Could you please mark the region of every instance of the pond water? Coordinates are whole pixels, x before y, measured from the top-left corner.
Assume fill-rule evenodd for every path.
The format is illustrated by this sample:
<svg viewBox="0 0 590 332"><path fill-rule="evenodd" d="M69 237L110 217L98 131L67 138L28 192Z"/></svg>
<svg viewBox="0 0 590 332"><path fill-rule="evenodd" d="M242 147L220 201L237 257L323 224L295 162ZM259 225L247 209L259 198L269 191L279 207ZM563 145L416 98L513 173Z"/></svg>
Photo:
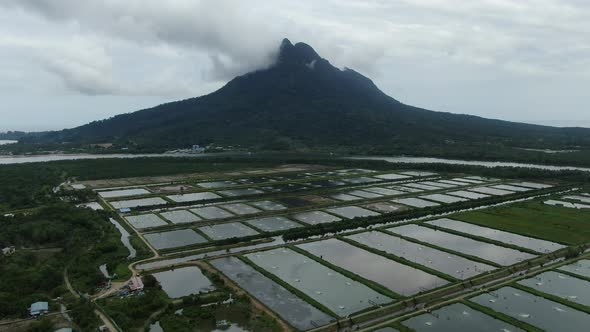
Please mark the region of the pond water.
<svg viewBox="0 0 590 332"><path fill-rule="evenodd" d="M578 195L571 195L567 196L564 196L563 199L574 200L580 201L586 203L590 203L590 197L586 196Z"/></svg>
<svg viewBox="0 0 590 332"><path fill-rule="evenodd" d="M419 183L440 188L453 188L457 186L457 185L447 183L443 182L433 181L424 181Z"/></svg>
<svg viewBox="0 0 590 332"><path fill-rule="evenodd" d="M573 203L565 201L557 200L546 200L548 201L544 201L544 204L552 206L557 206L569 208L582 209L590 209L590 205L585 204Z"/></svg>
<svg viewBox="0 0 590 332"><path fill-rule="evenodd" d="M467 184L483 184L487 181L465 177L467 178L453 178L452 180L454 181L463 182Z"/></svg>
<svg viewBox="0 0 590 332"><path fill-rule="evenodd" d="M403 207L399 205L393 203L385 202L380 202L376 203L370 204L363 206L369 209L377 211L383 213L390 213L398 211L402 209L403 209Z"/></svg>
<svg viewBox="0 0 590 332"><path fill-rule="evenodd" d="M28 163L45 162L65 160L96 159L106 159L113 158L118 159L141 158L202 158L211 157L211 154L49 154L47 155L14 156L6 157L0 157L0 164L13 164ZM232 152L226 153L216 153L215 156L226 155L235 155L238 153Z"/></svg>
<svg viewBox="0 0 590 332"><path fill-rule="evenodd" d="M384 188L376 187L372 187L370 188L364 188L363 190L365 191L372 192L383 195L387 196L391 196L404 194L406 193L398 190Z"/></svg>
<svg viewBox="0 0 590 332"><path fill-rule="evenodd" d="M429 268L441 272L458 279L467 279L485 272L495 269L493 266L473 261L463 257L445 252L400 238L376 231L362 233L346 236L346 238L354 241L366 246L403 258L409 261Z"/></svg>
<svg viewBox="0 0 590 332"><path fill-rule="evenodd" d="M438 174L437 173L424 171L407 171L405 172L400 172L400 174L411 176L422 177L434 176Z"/></svg>
<svg viewBox="0 0 590 332"><path fill-rule="evenodd" d="M475 192L492 195L499 196L514 194L514 192L506 190L504 190L488 187L475 187L473 188L469 188L469 191Z"/></svg>
<svg viewBox="0 0 590 332"><path fill-rule="evenodd" d="M391 200L394 202L412 207L423 208L428 207L439 206L440 204L438 203L425 200L418 198L410 197L412 198L403 198Z"/></svg>
<svg viewBox="0 0 590 332"><path fill-rule="evenodd" d="M118 229L121 234L121 238L120 239L122 243L129 251L129 256L126 258L130 259L135 258L137 253L136 249L133 247L130 241L130 235L124 227L119 224L119 222L112 218L109 218L110 222Z"/></svg>
<svg viewBox="0 0 590 332"><path fill-rule="evenodd" d="M420 189L428 191L441 190L441 188L434 186L421 183L405 183L404 186L413 188Z"/></svg>
<svg viewBox="0 0 590 332"><path fill-rule="evenodd" d="M258 189L250 188L243 188L245 189L240 189L226 190L216 191L222 195L229 197L246 196L252 195L263 194L264 192Z"/></svg>
<svg viewBox="0 0 590 332"><path fill-rule="evenodd" d="M251 202L250 204L258 208L262 209L266 211L278 211L287 209L287 207L281 204L275 202L269 201L261 201L257 202Z"/></svg>
<svg viewBox="0 0 590 332"><path fill-rule="evenodd" d="M361 190L356 190L348 192L347 193L347 194L364 198L379 198L383 196L383 195L372 192L365 191Z"/></svg>
<svg viewBox="0 0 590 332"><path fill-rule="evenodd" d="M467 191L461 190L460 191L456 191L448 192L446 194L474 200L476 199L480 199L490 197L490 196L485 194Z"/></svg>
<svg viewBox="0 0 590 332"><path fill-rule="evenodd" d="M175 224L189 223L201 221L202 219L194 214L186 210L174 210L172 211L164 212L160 213L162 217L163 217Z"/></svg>
<svg viewBox="0 0 590 332"><path fill-rule="evenodd" d="M387 188L404 191L408 193L417 193L422 192L425 190L416 188L404 186L391 186Z"/></svg>
<svg viewBox="0 0 590 332"><path fill-rule="evenodd" d="M190 209L190 211L195 213L204 219L218 219L229 218L234 216L235 215L225 210L215 206L206 206L208 207L203 207Z"/></svg>
<svg viewBox="0 0 590 332"><path fill-rule="evenodd" d="M378 179L370 177L355 177L351 178L346 178L341 180L351 184L359 184L372 183L382 181L381 179Z"/></svg>
<svg viewBox="0 0 590 332"><path fill-rule="evenodd" d="M402 322L402 324L418 332L427 331L472 332L472 331L485 332L499 331L512 332L524 331L507 323L475 310L461 303L456 303L433 311L429 313L416 316Z"/></svg>
<svg viewBox="0 0 590 332"><path fill-rule="evenodd" d="M259 234L257 231L240 223L236 222L234 223L230 223L214 225L200 227L199 230L205 234L205 235L213 240L220 240L232 238L237 238L255 235Z"/></svg>
<svg viewBox="0 0 590 332"><path fill-rule="evenodd" d="M197 201L215 199L220 198L222 197L212 192L201 192L199 193L188 193L186 194L170 195L166 197L168 198L175 202L186 202Z"/></svg>
<svg viewBox="0 0 590 332"><path fill-rule="evenodd" d="M332 264L349 271L364 278L375 282L389 289L398 294L406 296L414 294L442 286L448 283L446 280L410 266L405 265L357 247L343 241L336 239L329 239L327 240L311 242L298 245L296 246Z"/></svg>
<svg viewBox="0 0 590 332"><path fill-rule="evenodd" d="M530 188L520 187L512 185L505 184L501 184L499 185L490 186L490 188L494 188L497 189L510 191L517 192L521 192L533 190Z"/></svg>
<svg viewBox="0 0 590 332"><path fill-rule="evenodd" d="M389 227L388 231L407 237L454 251L454 252L467 254L476 257L501 265L506 266L534 258L535 256L530 254L488 243L479 241L449 233L413 224L390 228Z"/></svg>
<svg viewBox="0 0 590 332"><path fill-rule="evenodd" d="M398 332L400 331L391 327L384 327L386 328L382 328L372 331L375 332Z"/></svg>
<svg viewBox="0 0 590 332"><path fill-rule="evenodd" d="M526 187L534 189L543 189L552 187L551 185L539 183L531 182L516 182L514 183L510 183L510 184L521 187Z"/></svg>
<svg viewBox="0 0 590 332"><path fill-rule="evenodd" d="M588 306L590 306L590 282L557 272L553 271L548 271L535 276L532 278L518 281L518 284L532 288L544 293L556 296L574 302Z"/></svg>
<svg viewBox="0 0 590 332"><path fill-rule="evenodd" d="M407 179L412 177L410 175L406 175L394 173L390 173L388 174L384 174L373 176L376 178L384 180L394 180Z"/></svg>
<svg viewBox="0 0 590 332"><path fill-rule="evenodd" d="M279 248L261 252L253 253L245 256L256 264L323 305L339 316L343 317L367 308L390 302L393 300L349 278L303 255L286 248Z"/></svg>
<svg viewBox="0 0 590 332"><path fill-rule="evenodd" d="M80 207L89 208L93 210L104 210L104 208L97 202L90 202L86 203L78 204L77 207Z"/></svg>
<svg viewBox="0 0 590 332"><path fill-rule="evenodd" d="M243 289L276 313L283 319L296 328L301 330L305 330L326 324L335 319L330 316L317 309L259 272L239 259L234 257L226 257L210 261L212 265L237 284Z"/></svg>
<svg viewBox="0 0 590 332"><path fill-rule="evenodd" d="M313 225L325 223L329 223L339 221L343 219L332 215L322 211L310 211L308 212L304 212L293 215L292 217L297 220L303 222L307 224Z"/></svg>
<svg viewBox="0 0 590 332"><path fill-rule="evenodd" d="M237 185L237 183L232 181L215 181L211 182L203 182L197 183L197 185L203 188L211 189L216 188L226 187L230 186Z"/></svg>
<svg viewBox="0 0 590 332"><path fill-rule="evenodd" d="M445 183L458 186L465 186L470 184L460 181L449 180L445 179L446 180L440 180L436 182L441 183Z"/></svg>
<svg viewBox="0 0 590 332"><path fill-rule="evenodd" d="M523 291L510 287L504 287L498 290L471 298L470 301L474 302L535 326L548 331L562 332L563 331L587 331L588 326L590 326L590 315L583 312Z"/></svg>
<svg viewBox="0 0 590 332"><path fill-rule="evenodd" d="M130 216L124 217L134 228L139 229L143 229L147 228L163 226L168 225L167 223L155 214L143 214L145 215Z"/></svg>
<svg viewBox="0 0 590 332"><path fill-rule="evenodd" d="M161 326L159 321L155 321L157 322L150 324L149 328L149 332L164 332L163 328Z"/></svg>
<svg viewBox="0 0 590 332"><path fill-rule="evenodd" d="M419 198L433 201L448 204L467 201L468 199L442 194L431 194L429 195L419 196Z"/></svg>
<svg viewBox="0 0 590 332"><path fill-rule="evenodd" d="M181 229L172 231L156 233L144 234L144 238L154 247L157 249L166 249L180 247L207 242L207 240L203 237L191 229Z"/></svg>
<svg viewBox="0 0 590 332"><path fill-rule="evenodd" d="M129 208L139 207L141 206L164 205L168 202L159 197L150 197L152 198L147 198L130 200L112 201L108 203L116 209Z"/></svg>
<svg viewBox="0 0 590 332"><path fill-rule="evenodd" d="M129 196L135 196L139 195L150 194L151 193L147 190L142 188L138 188L134 189L115 190L111 191L101 191L97 194L104 198L124 197Z"/></svg>
<svg viewBox="0 0 590 332"><path fill-rule="evenodd" d="M563 248L566 246L560 244L544 240L533 238L495 229L455 220L446 218L426 222L433 225L467 234L473 235L509 244L535 251L541 253L549 253Z"/></svg>
<svg viewBox="0 0 590 332"><path fill-rule="evenodd" d="M560 270L572 273L581 276L585 277L590 278L590 260L581 260L572 264L562 266L558 269Z"/></svg>
<svg viewBox="0 0 590 332"><path fill-rule="evenodd" d="M380 215L379 213L359 207L355 206L345 206L343 207L339 207L335 208L327 209L327 211L333 214L346 218L351 219L359 217L363 217L376 216Z"/></svg>
<svg viewBox="0 0 590 332"><path fill-rule="evenodd" d="M362 197L354 196L349 194L339 193L340 194L336 194L329 196L333 199L335 199L341 201L351 201L360 200L361 198Z"/></svg>
<svg viewBox="0 0 590 332"><path fill-rule="evenodd" d="M19 142L15 140L14 140L0 140L0 145L14 144Z"/></svg>
<svg viewBox="0 0 590 332"><path fill-rule="evenodd" d="M259 218L243 221L247 224L255 227L265 232L271 232L285 230L294 228L303 227L303 225L297 223L284 217L280 216L273 216L269 217Z"/></svg>
<svg viewBox="0 0 590 332"><path fill-rule="evenodd" d="M171 298L175 299L194 294L207 293L215 290L215 286L212 283L202 272L198 267L190 266L161 272L153 273L153 276L157 279L165 293Z"/></svg>
<svg viewBox="0 0 590 332"><path fill-rule="evenodd" d="M221 205L221 207L233 213L238 215L242 215L253 214L262 212L262 210L253 207L246 204L240 203L233 203L235 204L231 204Z"/></svg>

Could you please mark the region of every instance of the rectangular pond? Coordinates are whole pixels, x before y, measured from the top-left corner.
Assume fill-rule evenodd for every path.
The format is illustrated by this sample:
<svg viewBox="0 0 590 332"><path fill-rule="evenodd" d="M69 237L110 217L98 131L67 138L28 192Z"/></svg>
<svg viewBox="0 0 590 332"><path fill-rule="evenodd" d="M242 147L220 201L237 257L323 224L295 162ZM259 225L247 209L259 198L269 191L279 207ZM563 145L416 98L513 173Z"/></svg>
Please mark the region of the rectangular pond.
<svg viewBox="0 0 590 332"><path fill-rule="evenodd" d="M486 182L484 181L474 179L466 178L453 178L452 181L463 182L469 184L483 184Z"/></svg>
<svg viewBox="0 0 590 332"><path fill-rule="evenodd" d="M266 211L278 211L287 209L287 207L281 204L275 202L269 201L260 201L256 202L250 202L249 204Z"/></svg>
<svg viewBox="0 0 590 332"><path fill-rule="evenodd" d="M249 254L245 256L259 266L318 302L341 317L378 305L391 302L391 299L358 282L351 279L305 256L287 248L278 248L271 250Z"/></svg>
<svg viewBox="0 0 590 332"><path fill-rule="evenodd" d="M339 193L329 196L333 199L341 201L353 201L362 199L361 197L355 196L348 194L343 193Z"/></svg>
<svg viewBox="0 0 590 332"><path fill-rule="evenodd" d="M131 208L143 206L162 205L168 204L167 201L159 197L153 197L149 198L137 199L130 200L112 201L108 203L116 209Z"/></svg>
<svg viewBox="0 0 590 332"><path fill-rule="evenodd" d="M165 271L159 272L152 274L157 280L166 294L173 299L179 298L190 295L210 292L216 289L213 284L202 272L198 267L192 266Z"/></svg>
<svg viewBox="0 0 590 332"><path fill-rule="evenodd" d="M590 197L586 196L578 195L571 195L567 196L564 196L563 199L574 200L580 201L584 203L590 203Z"/></svg>
<svg viewBox="0 0 590 332"><path fill-rule="evenodd" d="M303 225L297 223L284 217L280 216L273 216L267 217L253 219L244 221L247 224L255 227L265 232L281 231L299 227L303 227Z"/></svg>
<svg viewBox="0 0 590 332"><path fill-rule="evenodd" d="M446 180L446 179L444 180L438 180L437 182L441 183L445 183L450 184L457 186L464 186L469 185L469 184L465 182L450 180Z"/></svg>
<svg viewBox="0 0 590 332"><path fill-rule="evenodd" d="M430 331L469 332L478 331L479 332L513 332L524 331L505 322L475 310L461 303L456 303L433 311L429 313L422 314L411 318L401 323L417 332Z"/></svg>
<svg viewBox="0 0 590 332"><path fill-rule="evenodd" d="M197 183L197 185L203 188L210 189L226 187L237 185L237 183L232 181L227 180L225 181L217 181L203 182Z"/></svg>
<svg viewBox="0 0 590 332"><path fill-rule="evenodd" d="M334 319L298 297L291 292L259 272L239 259L234 257L227 257L214 260L210 262L214 267L263 304L272 310L289 324L300 330L306 330L327 324Z"/></svg>
<svg viewBox="0 0 590 332"><path fill-rule="evenodd" d="M424 177L433 176L437 175L437 173L424 171L408 171L404 172L400 172L400 174L409 175L407 176Z"/></svg>
<svg viewBox="0 0 590 332"><path fill-rule="evenodd" d="M532 190L529 188L520 187L506 184L505 184L502 184L498 185L490 186L490 188L494 188L497 189L510 191L517 192L523 192Z"/></svg>
<svg viewBox="0 0 590 332"><path fill-rule="evenodd" d="M137 188L133 189L125 189L119 190L105 191L101 191L97 194L104 198L114 198L119 197L136 196L141 195L150 194L150 191L147 190L142 188Z"/></svg>
<svg viewBox="0 0 590 332"><path fill-rule="evenodd" d="M442 188L421 183L405 183L404 186L407 187L415 188L424 190L428 191L441 190Z"/></svg>
<svg viewBox="0 0 590 332"><path fill-rule="evenodd" d="M396 199L392 200L393 202L401 204L412 207L421 208L438 206L441 204L434 202L428 201L423 199L412 197L408 198L404 198Z"/></svg>
<svg viewBox="0 0 590 332"><path fill-rule="evenodd" d="M452 196L444 194L429 194L431 195L427 195L419 196L419 198L433 201L442 203L449 204L460 202L468 201L468 199Z"/></svg>
<svg viewBox="0 0 590 332"><path fill-rule="evenodd" d="M566 247L560 244L544 240L533 238L495 229L455 220L446 218L426 222L433 225L467 234L485 238L500 242L509 244L541 253L549 253Z"/></svg>
<svg viewBox="0 0 590 332"><path fill-rule="evenodd" d="M572 302L578 303L583 305L590 306L590 282L561 273L553 271L548 271L527 279L518 281L518 284L532 288L538 291L565 299Z"/></svg>
<svg viewBox="0 0 590 332"><path fill-rule="evenodd" d="M184 194L170 195L166 197L168 198L175 202L186 202L197 201L215 199L220 198L222 197L212 192L201 192L199 193L190 193Z"/></svg>
<svg viewBox="0 0 590 332"><path fill-rule="evenodd" d="M498 290L471 298L470 301L474 302L522 321L547 331L553 331L557 332L568 331L586 331L590 325L590 315L547 299L510 287L504 287Z"/></svg>
<svg viewBox="0 0 590 332"><path fill-rule="evenodd" d="M366 208L377 211L381 213L391 213L403 210L405 209L403 206L396 204L388 202L377 202L379 203L374 203L365 205Z"/></svg>
<svg viewBox="0 0 590 332"><path fill-rule="evenodd" d="M167 223L155 214L143 214L145 215L130 216L124 217L134 228L139 229L143 229L147 228L164 226L169 224Z"/></svg>
<svg viewBox="0 0 590 332"><path fill-rule="evenodd" d="M544 204L552 206L556 206L568 208L583 209L589 209L590 205L577 203L573 203L565 201L557 200L546 200L548 201L544 201Z"/></svg>
<svg viewBox="0 0 590 332"><path fill-rule="evenodd" d="M369 192L371 192L387 196L391 196L405 194L405 192L397 190L384 188L376 187L373 187L369 188L365 188L362 190Z"/></svg>
<svg viewBox="0 0 590 332"><path fill-rule="evenodd" d="M384 174L373 176L376 178L384 180L398 180L411 178L411 176L407 175L400 174L394 173L387 173L389 174Z"/></svg>
<svg viewBox="0 0 590 332"><path fill-rule="evenodd" d="M230 212L215 206L205 206L207 207L202 207L190 209L190 211L198 215L204 219L221 219L233 217L235 216L234 214Z"/></svg>
<svg viewBox="0 0 590 332"><path fill-rule="evenodd" d="M407 265L402 264L352 245L346 242L336 239L329 239L321 241L311 242L298 245L296 246L334 265L379 284L387 288L400 295L407 296L442 286L449 282L439 277Z"/></svg>
<svg viewBox="0 0 590 332"><path fill-rule="evenodd" d="M372 183L381 181L381 179L378 179L370 177L356 177L352 178L346 178L341 180L351 184L359 184Z"/></svg>
<svg viewBox="0 0 590 332"><path fill-rule="evenodd" d="M515 193L511 191L498 189L490 187L475 187L473 188L469 188L469 191L475 192L492 195L499 196L513 194Z"/></svg>
<svg viewBox="0 0 590 332"><path fill-rule="evenodd" d="M176 230L164 232L144 234L144 238L156 249L166 249L186 246L208 242L205 238L191 229L182 229L180 230Z"/></svg>
<svg viewBox="0 0 590 332"><path fill-rule="evenodd" d="M431 186L438 187L442 189L451 188L457 187L457 185L447 183L443 182L433 181L424 181L419 183Z"/></svg>
<svg viewBox="0 0 590 332"><path fill-rule="evenodd" d="M161 216L175 224L189 223L201 221L202 219L194 214L186 210L172 210L174 211L169 211L160 213Z"/></svg>
<svg viewBox="0 0 590 332"><path fill-rule="evenodd" d="M521 187L527 187L533 189L543 189L552 187L552 185L545 184L532 182L528 182L524 181L526 182L517 182L511 183L509 184Z"/></svg>
<svg viewBox="0 0 590 332"><path fill-rule="evenodd" d="M233 204L229 204L221 205L220 207L238 215L242 215L253 214L262 212L262 210L253 207L243 203L235 203Z"/></svg>
<svg viewBox="0 0 590 332"><path fill-rule="evenodd" d="M292 218L307 224L313 225L325 223L330 223L342 220L341 218L335 216L322 211L307 211L309 212L304 212L292 215Z"/></svg>
<svg viewBox="0 0 590 332"><path fill-rule="evenodd" d="M240 189L226 190L216 191L220 194L229 197L247 196L254 195L262 194L265 192L263 191L258 189L252 188L243 188L245 189Z"/></svg>
<svg viewBox="0 0 590 332"><path fill-rule="evenodd" d="M359 233L345 237L358 243L396 256L437 271L458 279L464 280L496 268L494 266L470 260L464 257L442 251L381 232L373 231L363 233Z"/></svg>
<svg viewBox="0 0 590 332"><path fill-rule="evenodd" d="M584 259L586 260L581 260L571 264L562 266L558 269L560 270L572 273L583 277L590 278L590 260Z"/></svg>
<svg viewBox="0 0 590 332"><path fill-rule="evenodd" d="M372 192L361 190L355 190L353 191L347 192L347 194L364 198L369 199L375 198L379 198L383 196L383 195Z"/></svg>
<svg viewBox="0 0 590 332"><path fill-rule="evenodd" d="M257 231L240 223L236 222L234 223L230 223L222 224L207 226L200 227L199 230L205 234L205 235L213 240L222 240L224 239L245 237L259 234Z"/></svg>
<svg viewBox="0 0 590 332"><path fill-rule="evenodd" d="M411 187L401 186L392 186L387 188L403 191L407 193L417 193L425 191L426 190Z"/></svg>
<svg viewBox="0 0 590 332"><path fill-rule="evenodd" d="M387 229L388 231L410 238L451 250L455 252L469 255L483 259L504 266L512 265L516 263L534 258L535 256L530 254L488 243L472 239L414 224L411 224Z"/></svg>
<svg viewBox="0 0 590 332"><path fill-rule="evenodd" d="M376 216L380 215L380 213L365 209L360 207L354 206L344 206L335 208L327 209L328 212L348 219L351 219L359 217L363 217Z"/></svg>
<svg viewBox="0 0 590 332"><path fill-rule="evenodd" d="M463 198L475 200L478 199L486 198L490 197L490 195L462 190L457 191L447 192L446 194L455 196Z"/></svg>

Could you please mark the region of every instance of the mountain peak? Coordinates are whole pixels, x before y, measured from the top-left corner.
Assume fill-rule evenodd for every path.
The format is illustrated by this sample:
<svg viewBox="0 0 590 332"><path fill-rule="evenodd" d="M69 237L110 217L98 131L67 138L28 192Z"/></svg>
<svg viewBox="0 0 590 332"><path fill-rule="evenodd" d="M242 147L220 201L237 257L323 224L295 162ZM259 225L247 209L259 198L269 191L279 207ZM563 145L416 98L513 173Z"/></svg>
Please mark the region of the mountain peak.
<svg viewBox="0 0 590 332"><path fill-rule="evenodd" d="M279 50L278 60L277 62L281 64L308 64L315 60L319 60L321 58L312 47L307 44L300 42L293 45L289 39L284 38L281 43Z"/></svg>

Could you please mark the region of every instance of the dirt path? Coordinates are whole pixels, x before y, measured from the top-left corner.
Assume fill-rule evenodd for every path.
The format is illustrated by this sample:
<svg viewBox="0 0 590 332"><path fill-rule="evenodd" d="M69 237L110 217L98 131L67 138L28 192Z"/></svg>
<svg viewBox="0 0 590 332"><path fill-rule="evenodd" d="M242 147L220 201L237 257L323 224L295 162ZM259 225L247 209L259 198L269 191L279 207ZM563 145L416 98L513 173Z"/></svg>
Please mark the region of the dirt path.
<svg viewBox="0 0 590 332"><path fill-rule="evenodd" d="M283 332L288 332L293 330L278 316L271 310L264 305L255 298L251 296L245 292L237 285L230 279L206 263L201 261L196 261L191 263L202 269L212 273L218 274L227 286L233 289L236 294L241 295L245 295L249 297L255 309L265 313L274 318L278 323Z"/></svg>
<svg viewBox="0 0 590 332"><path fill-rule="evenodd" d="M103 314L100 310L96 309L95 308L94 312L102 321L105 326L110 330L108 331L115 332L120 330L117 328L107 316Z"/></svg>

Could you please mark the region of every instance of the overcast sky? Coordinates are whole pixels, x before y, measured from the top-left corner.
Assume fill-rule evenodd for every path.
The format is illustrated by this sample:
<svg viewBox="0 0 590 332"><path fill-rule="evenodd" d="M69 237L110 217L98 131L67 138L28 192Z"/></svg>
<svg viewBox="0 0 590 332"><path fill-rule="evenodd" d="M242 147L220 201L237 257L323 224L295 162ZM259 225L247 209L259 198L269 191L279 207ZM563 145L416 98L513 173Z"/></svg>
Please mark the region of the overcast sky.
<svg viewBox="0 0 590 332"><path fill-rule="evenodd" d="M0 131L61 129L175 100L202 95L216 90L235 75L268 65L282 38L287 37L293 42L303 41L313 46L320 55L340 67L350 67L372 78L383 91L402 102L434 110L527 122L590 127L588 103L590 80L590 2L583 0L291 0L214 0L208 1L186 0L0 0Z"/></svg>

